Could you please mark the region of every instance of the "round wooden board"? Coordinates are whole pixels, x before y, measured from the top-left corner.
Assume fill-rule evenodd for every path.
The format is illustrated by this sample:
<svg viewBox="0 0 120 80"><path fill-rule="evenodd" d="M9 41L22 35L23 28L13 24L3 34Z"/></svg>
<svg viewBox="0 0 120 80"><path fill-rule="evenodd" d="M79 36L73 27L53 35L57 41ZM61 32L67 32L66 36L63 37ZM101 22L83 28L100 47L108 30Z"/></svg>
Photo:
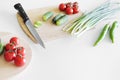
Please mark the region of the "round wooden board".
<svg viewBox="0 0 120 80"><path fill-rule="evenodd" d="M26 57L26 64L24 66L20 67L16 67L12 62L10 63L5 61L4 57L2 54L0 57L0 79L2 79L2 80L16 75L17 74L23 71L29 64L31 60L32 56L32 51L30 47L26 41L20 37L14 34L6 32L0 32L0 38L2 43L4 44L8 43L10 38L14 36L18 37L20 41L20 44L17 46L23 46L25 48L26 52L25 55L26 55L25 59Z"/></svg>

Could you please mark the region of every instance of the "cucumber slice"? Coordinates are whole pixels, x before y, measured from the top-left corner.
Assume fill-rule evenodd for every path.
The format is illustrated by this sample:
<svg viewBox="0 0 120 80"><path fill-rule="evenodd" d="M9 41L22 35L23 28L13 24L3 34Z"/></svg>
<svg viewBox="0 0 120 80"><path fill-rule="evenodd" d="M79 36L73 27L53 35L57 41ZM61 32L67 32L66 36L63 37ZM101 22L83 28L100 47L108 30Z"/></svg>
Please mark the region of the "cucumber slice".
<svg viewBox="0 0 120 80"><path fill-rule="evenodd" d="M63 14L59 14L55 16L52 20L53 23L55 24L57 20L61 18L61 17L65 15Z"/></svg>
<svg viewBox="0 0 120 80"><path fill-rule="evenodd" d="M49 12L51 11L47 12L42 16L44 17L42 17L44 21L46 21L52 17L53 16L53 12Z"/></svg>
<svg viewBox="0 0 120 80"><path fill-rule="evenodd" d="M36 21L34 24L35 29L36 28L39 28L42 24L42 22L40 21Z"/></svg>
<svg viewBox="0 0 120 80"><path fill-rule="evenodd" d="M62 25L68 21L68 17L69 16L65 15L63 16L59 19L56 21L56 25L60 26L61 25Z"/></svg>

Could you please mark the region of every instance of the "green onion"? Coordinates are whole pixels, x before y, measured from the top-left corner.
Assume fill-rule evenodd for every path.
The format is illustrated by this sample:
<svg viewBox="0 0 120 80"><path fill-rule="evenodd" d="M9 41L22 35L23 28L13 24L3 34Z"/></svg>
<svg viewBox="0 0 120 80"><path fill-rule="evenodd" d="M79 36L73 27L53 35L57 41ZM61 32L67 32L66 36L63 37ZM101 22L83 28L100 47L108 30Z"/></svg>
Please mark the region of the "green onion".
<svg viewBox="0 0 120 80"><path fill-rule="evenodd" d="M115 13L119 11L120 11L120 3L118 2L113 2L107 1L101 5L93 10L87 13L86 13L79 17L75 20L63 28L63 31L70 32L72 36L73 35L78 37L88 30L92 28L99 22L109 17Z"/></svg>

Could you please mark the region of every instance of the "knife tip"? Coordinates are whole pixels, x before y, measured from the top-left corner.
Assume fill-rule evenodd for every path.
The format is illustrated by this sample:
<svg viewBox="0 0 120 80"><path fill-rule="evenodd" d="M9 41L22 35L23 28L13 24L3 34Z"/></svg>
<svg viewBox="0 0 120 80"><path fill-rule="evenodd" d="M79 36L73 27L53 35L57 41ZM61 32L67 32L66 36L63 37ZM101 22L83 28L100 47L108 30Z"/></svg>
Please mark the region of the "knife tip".
<svg viewBox="0 0 120 80"><path fill-rule="evenodd" d="M42 45L40 44L44 49L46 49L45 45L43 43Z"/></svg>
<svg viewBox="0 0 120 80"><path fill-rule="evenodd" d="M46 49L45 45L41 47L45 48L43 49Z"/></svg>

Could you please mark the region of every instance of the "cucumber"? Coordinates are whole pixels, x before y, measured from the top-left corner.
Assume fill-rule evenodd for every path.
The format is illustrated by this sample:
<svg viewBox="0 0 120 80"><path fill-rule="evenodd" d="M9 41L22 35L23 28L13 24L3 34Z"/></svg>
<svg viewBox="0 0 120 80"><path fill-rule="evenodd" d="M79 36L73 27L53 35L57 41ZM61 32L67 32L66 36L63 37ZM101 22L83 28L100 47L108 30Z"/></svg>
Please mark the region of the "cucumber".
<svg viewBox="0 0 120 80"><path fill-rule="evenodd" d="M36 21L34 24L35 29L36 28L39 28L42 24L42 22L40 21Z"/></svg>
<svg viewBox="0 0 120 80"><path fill-rule="evenodd" d="M4 50L4 46L1 42L0 44L0 55L2 55Z"/></svg>
<svg viewBox="0 0 120 80"><path fill-rule="evenodd" d="M68 21L68 17L69 16L65 15L63 16L59 19L56 21L56 25L60 26L61 25L62 25L66 22Z"/></svg>
<svg viewBox="0 0 120 80"><path fill-rule="evenodd" d="M59 14L55 16L52 20L52 21L55 25L57 23L55 22L63 16L65 15L63 14Z"/></svg>
<svg viewBox="0 0 120 80"><path fill-rule="evenodd" d="M45 22L46 21L52 17L53 16L53 12L49 12L51 11L47 12L42 16L42 18Z"/></svg>

